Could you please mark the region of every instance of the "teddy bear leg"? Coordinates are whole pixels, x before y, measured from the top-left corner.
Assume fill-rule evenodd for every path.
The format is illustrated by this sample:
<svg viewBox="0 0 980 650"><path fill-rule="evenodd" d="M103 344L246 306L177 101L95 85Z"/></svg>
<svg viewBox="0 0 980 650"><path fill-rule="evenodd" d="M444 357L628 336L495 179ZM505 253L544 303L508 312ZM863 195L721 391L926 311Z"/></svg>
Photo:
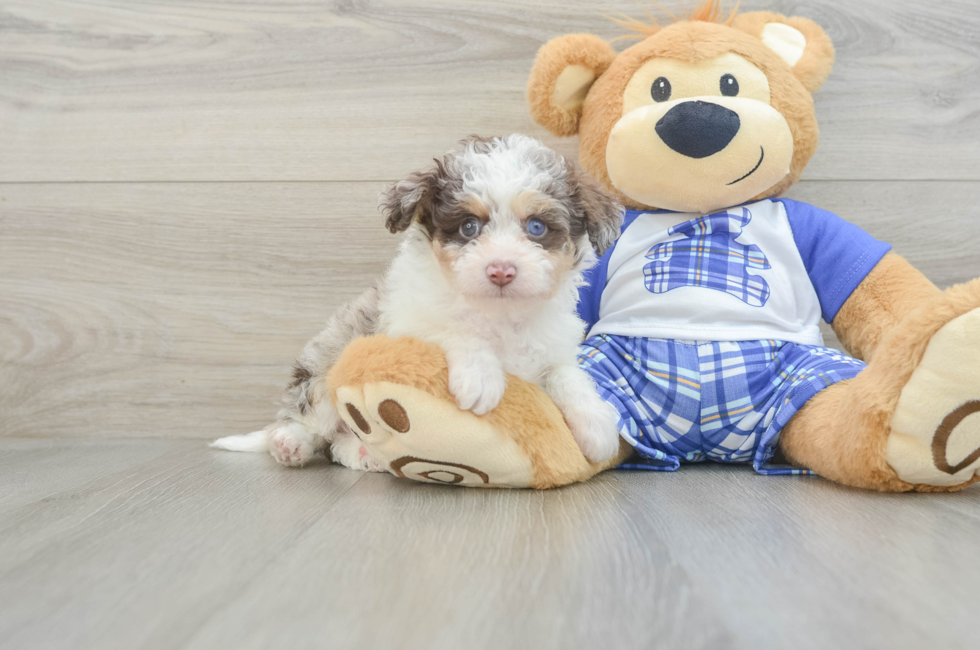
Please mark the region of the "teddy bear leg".
<svg viewBox="0 0 980 650"><path fill-rule="evenodd" d="M901 481L884 460L884 446L888 435L887 418L870 417L870 406L860 398L871 389L867 381L861 381L867 369L858 377L827 387L812 398L790 420L780 434L778 448L793 465L810 469L826 479L851 486L882 491L899 492L912 490L913 486Z"/></svg>
<svg viewBox="0 0 980 650"><path fill-rule="evenodd" d="M343 420L367 451L385 469L398 476L424 482L480 487L524 487L545 488L580 481L620 462L632 449L623 441L619 454L609 461L593 465L583 456L557 407L539 387L509 376L505 393L497 407L482 417L458 408L450 392L446 356L439 347L416 339L377 336L355 340L346 348L327 378L330 396Z"/></svg>
<svg viewBox="0 0 980 650"><path fill-rule="evenodd" d="M941 296L908 316L885 337L868 367L853 379L832 386L820 392L797 413L780 435L780 448L793 463L810 468L826 478L850 485L884 491L957 491L980 479L980 354L980 280L948 290Z"/></svg>

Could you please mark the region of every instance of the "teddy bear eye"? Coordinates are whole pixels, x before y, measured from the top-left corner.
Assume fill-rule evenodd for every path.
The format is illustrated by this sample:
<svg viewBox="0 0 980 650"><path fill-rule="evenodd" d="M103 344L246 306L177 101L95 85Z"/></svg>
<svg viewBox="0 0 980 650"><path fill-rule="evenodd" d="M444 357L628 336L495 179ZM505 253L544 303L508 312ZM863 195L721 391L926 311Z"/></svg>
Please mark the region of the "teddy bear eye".
<svg viewBox="0 0 980 650"><path fill-rule="evenodd" d="M739 85L737 80L732 74L726 74L721 77L720 84L720 89L723 96L737 96L739 92Z"/></svg>
<svg viewBox="0 0 980 650"><path fill-rule="evenodd" d="M653 83L651 89L651 96L655 102L662 102L666 101L670 98L672 89L669 80L664 77L658 77Z"/></svg>

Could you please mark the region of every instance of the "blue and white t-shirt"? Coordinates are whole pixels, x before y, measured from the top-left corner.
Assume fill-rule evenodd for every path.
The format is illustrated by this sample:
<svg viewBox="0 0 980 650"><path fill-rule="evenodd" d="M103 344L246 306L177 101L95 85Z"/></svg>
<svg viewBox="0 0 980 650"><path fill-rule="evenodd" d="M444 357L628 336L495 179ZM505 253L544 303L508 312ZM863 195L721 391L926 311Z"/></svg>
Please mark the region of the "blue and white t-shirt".
<svg viewBox="0 0 980 650"><path fill-rule="evenodd" d="M835 215L807 204L786 199L765 200L709 215L627 210L620 239L585 276L588 284L580 289L579 314L588 325L588 335L606 334L635 337L715 341L731 341L773 339L810 345L823 345L818 321L831 322L844 302L891 247Z"/></svg>

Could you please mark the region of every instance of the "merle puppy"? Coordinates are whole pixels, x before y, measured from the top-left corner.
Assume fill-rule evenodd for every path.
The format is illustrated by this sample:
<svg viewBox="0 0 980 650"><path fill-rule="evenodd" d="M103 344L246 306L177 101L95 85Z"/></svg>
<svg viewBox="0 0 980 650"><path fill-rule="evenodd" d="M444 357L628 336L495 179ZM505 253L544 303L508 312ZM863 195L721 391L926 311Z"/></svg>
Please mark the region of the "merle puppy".
<svg viewBox="0 0 980 650"><path fill-rule="evenodd" d="M610 458L620 446L615 414L597 394L592 379L576 365L576 352L584 334L584 324L576 315L577 290L582 274L619 235L622 216L621 207L563 157L529 136L515 135L502 138L467 138L431 166L391 186L382 194L382 208L389 230L407 233L385 277L374 287L338 311L320 334L310 341L296 362L293 380L286 392L276 422L256 433L219 439L212 446L239 451L269 450L282 465L302 465L328 447L333 460L354 469L383 471L346 427L329 400L324 379L346 345L356 337L378 334L415 337L440 345L446 353L449 370L449 388L459 407L481 415L495 408L505 390L507 373L537 384L556 402L584 455L594 462Z"/></svg>

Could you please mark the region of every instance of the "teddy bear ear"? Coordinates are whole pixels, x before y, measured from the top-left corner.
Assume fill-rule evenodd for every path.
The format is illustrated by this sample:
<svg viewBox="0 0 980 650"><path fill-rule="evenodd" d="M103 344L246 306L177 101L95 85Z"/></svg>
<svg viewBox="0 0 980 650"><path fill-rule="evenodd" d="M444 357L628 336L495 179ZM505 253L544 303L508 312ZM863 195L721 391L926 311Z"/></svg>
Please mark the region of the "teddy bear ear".
<svg viewBox="0 0 980 650"><path fill-rule="evenodd" d="M596 36L588 34L572 34L555 38L541 47L532 68L528 84L528 102L532 118L556 136L570 136L577 133L583 103L593 83L609 66L616 55L609 43Z"/></svg>
<svg viewBox="0 0 980 650"><path fill-rule="evenodd" d="M830 72L834 63L835 51L830 38L820 26L808 19L800 17L787 17L771 12L751 12L736 16L731 26L758 38L784 60L791 68L793 73L809 92L813 93L823 84Z"/></svg>

